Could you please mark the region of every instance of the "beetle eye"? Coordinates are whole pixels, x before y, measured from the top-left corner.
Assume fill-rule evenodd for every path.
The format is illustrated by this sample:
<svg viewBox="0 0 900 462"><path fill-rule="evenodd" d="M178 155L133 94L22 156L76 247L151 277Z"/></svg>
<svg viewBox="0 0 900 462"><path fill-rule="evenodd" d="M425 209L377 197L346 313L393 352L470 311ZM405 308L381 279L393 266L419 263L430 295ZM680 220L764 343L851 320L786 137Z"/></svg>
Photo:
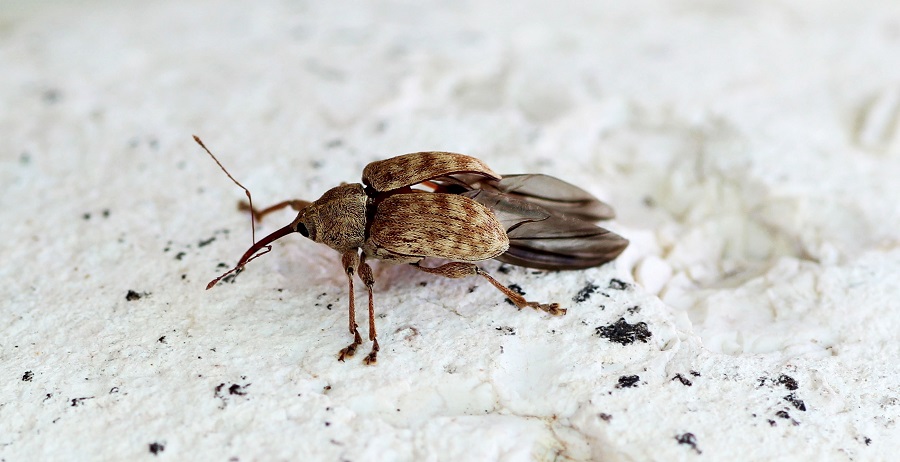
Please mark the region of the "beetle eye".
<svg viewBox="0 0 900 462"><path fill-rule="evenodd" d="M309 238L309 232L306 226L302 223L298 223L296 229L297 233L298 232L305 237Z"/></svg>

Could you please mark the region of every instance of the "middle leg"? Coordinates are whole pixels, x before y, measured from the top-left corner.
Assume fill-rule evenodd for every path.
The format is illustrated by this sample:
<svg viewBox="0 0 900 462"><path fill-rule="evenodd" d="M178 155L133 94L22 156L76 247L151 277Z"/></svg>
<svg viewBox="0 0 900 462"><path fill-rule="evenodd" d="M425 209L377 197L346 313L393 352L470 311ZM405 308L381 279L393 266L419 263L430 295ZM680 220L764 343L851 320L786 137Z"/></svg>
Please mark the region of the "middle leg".
<svg viewBox="0 0 900 462"><path fill-rule="evenodd" d="M371 267L365 262L366 256L362 253L358 267L358 275L365 285L368 292L368 307L369 329L369 339L374 343L371 351L364 360L365 364L370 365L376 362L379 349L376 332L374 313L373 290L374 281L375 282Z"/></svg>

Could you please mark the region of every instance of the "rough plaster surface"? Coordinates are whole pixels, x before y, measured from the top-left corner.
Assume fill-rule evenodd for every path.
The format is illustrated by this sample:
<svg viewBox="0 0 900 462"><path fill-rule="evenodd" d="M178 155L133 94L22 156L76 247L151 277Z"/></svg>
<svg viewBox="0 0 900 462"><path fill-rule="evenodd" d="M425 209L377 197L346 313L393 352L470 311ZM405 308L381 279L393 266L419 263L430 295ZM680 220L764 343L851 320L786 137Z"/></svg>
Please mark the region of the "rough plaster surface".
<svg viewBox="0 0 900 462"><path fill-rule="evenodd" d="M890 460L900 448L900 343L899 230L900 226L900 7L895 1L741 1L683 0L626 2L253 2L56 3L5 2L0 7L0 182L3 186L0 285L0 460ZM620 216L610 226L633 242L619 262L586 271L549 273L485 263L502 282L519 284L532 299L560 302L570 310L564 318L513 309L483 280L441 280L402 266L376 265L378 324L382 348L378 366L334 360L346 343L346 285L335 252L296 236L283 241L235 280L207 292L204 286L250 244L248 219L234 209L242 194L189 139L198 133L262 204L297 197L312 199L342 181L357 181L365 163L400 153L438 148L480 156L498 172L544 172L575 182L615 205ZM292 219L287 211L261 224L263 234Z"/></svg>

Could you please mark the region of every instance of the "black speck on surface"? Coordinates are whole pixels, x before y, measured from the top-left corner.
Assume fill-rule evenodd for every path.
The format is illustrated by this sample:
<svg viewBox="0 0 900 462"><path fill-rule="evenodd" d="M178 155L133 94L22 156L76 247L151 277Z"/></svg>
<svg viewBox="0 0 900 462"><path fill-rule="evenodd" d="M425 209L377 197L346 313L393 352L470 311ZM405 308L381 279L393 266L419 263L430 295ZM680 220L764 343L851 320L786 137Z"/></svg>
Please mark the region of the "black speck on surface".
<svg viewBox="0 0 900 462"><path fill-rule="evenodd" d="M30 382L32 381L34 375L32 371L29 370L24 373L21 380L23 381Z"/></svg>
<svg viewBox="0 0 900 462"><path fill-rule="evenodd" d="M793 405L797 409L801 411L806 411L805 403L800 399L793 393L786 395L783 399L787 401Z"/></svg>
<svg viewBox="0 0 900 462"><path fill-rule="evenodd" d="M640 312L641 309L640 306L634 306L627 309L627 311L628 313L633 315Z"/></svg>
<svg viewBox="0 0 900 462"><path fill-rule="evenodd" d="M89 397L84 397L71 399L71 407L76 407L82 404L85 400L92 399L95 397L91 396Z"/></svg>
<svg viewBox="0 0 900 462"><path fill-rule="evenodd" d="M109 209L105 209L102 211L102 215L104 218L108 218L110 215L110 211Z"/></svg>
<svg viewBox="0 0 900 462"><path fill-rule="evenodd" d="M872 442L871 438L867 437L864 437L864 444L865 442L866 446L869 446Z"/></svg>
<svg viewBox="0 0 900 462"><path fill-rule="evenodd" d="M82 216L83 219L85 220L89 220L91 218L91 214L89 213L84 213Z"/></svg>
<svg viewBox="0 0 900 462"><path fill-rule="evenodd" d="M511 267L505 264L501 264L498 268L497 271L502 274L507 274L511 271Z"/></svg>
<svg viewBox="0 0 900 462"><path fill-rule="evenodd" d="M204 240L200 240L197 245L199 246L197 247L203 247L215 241L216 238L217 237L213 236L209 238Z"/></svg>
<svg viewBox="0 0 900 462"><path fill-rule="evenodd" d="M502 333L503 335L512 336L516 335L516 330L512 327L507 326L503 326L501 327L497 327L494 329Z"/></svg>
<svg viewBox="0 0 900 462"><path fill-rule="evenodd" d="M798 382L793 378L787 375L783 374L778 377L777 382L779 384L785 386L788 390L792 391L798 389Z"/></svg>
<svg viewBox="0 0 900 462"><path fill-rule="evenodd" d="M678 444L690 446L697 454L703 453L697 447L697 440L695 436L691 433L687 432L676 436L675 438Z"/></svg>
<svg viewBox="0 0 900 462"><path fill-rule="evenodd" d="M624 290L628 288L629 284L623 281L616 279L611 279L608 288L614 290Z"/></svg>
<svg viewBox="0 0 900 462"><path fill-rule="evenodd" d="M115 386L109 390L109 394L114 394L119 392L120 391L119 387Z"/></svg>
<svg viewBox="0 0 900 462"><path fill-rule="evenodd" d="M605 413L601 413L597 415L600 419L606 422L607 422L611 421L612 417L612 415Z"/></svg>
<svg viewBox="0 0 900 462"><path fill-rule="evenodd" d="M163 452L165 448L164 444L158 442L154 442L149 444L149 452L155 455L157 455L161 452Z"/></svg>
<svg viewBox="0 0 900 462"><path fill-rule="evenodd" d="M690 374L695 377L699 377L702 375L697 371L692 370L691 369Z"/></svg>
<svg viewBox="0 0 900 462"><path fill-rule="evenodd" d="M229 394L232 395L245 396L248 392L244 389L251 384L240 385L236 384L232 384L228 390Z"/></svg>
<svg viewBox="0 0 900 462"><path fill-rule="evenodd" d="M133 301L141 299L144 295L148 295L146 293L142 294L139 293L133 290L128 290L127 294L126 295L126 300L129 301Z"/></svg>
<svg viewBox="0 0 900 462"><path fill-rule="evenodd" d="M589 299L591 296L599 287L591 282L588 282L573 298L573 302L579 303L583 302Z"/></svg>
<svg viewBox="0 0 900 462"><path fill-rule="evenodd" d="M790 419L790 416L788 412L783 410L776 412L776 416L783 419Z"/></svg>
<svg viewBox="0 0 900 462"><path fill-rule="evenodd" d="M640 380L640 377L637 375L630 375L628 376L620 376L617 383L616 388L630 388L637 387Z"/></svg>
<svg viewBox="0 0 900 462"><path fill-rule="evenodd" d="M611 341L623 345L628 345L638 341L645 343L651 338L652 334L648 329L646 323L640 322L633 324L627 323L624 318L620 318L618 321L612 324L595 328L596 334Z"/></svg>
<svg viewBox="0 0 900 462"><path fill-rule="evenodd" d="M683 374L678 373L673 377L672 381L676 380L680 381L683 385L688 386L692 386L692 382L688 379L683 376L681 375Z"/></svg>
<svg viewBox="0 0 900 462"><path fill-rule="evenodd" d="M228 268L228 266L227 264L223 262L219 262L216 267L216 269L224 269Z"/></svg>
<svg viewBox="0 0 900 462"><path fill-rule="evenodd" d="M771 427L772 425L773 427L777 425L776 421L771 419L767 419L767 420Z"/></svg>
<svg viewBox="0 0 900 462"><path fill-rule="evenodd" d="M165 335L158 337L158 342L161 343L165 344L166 342L166 337Z"/></svg>
<svg viewBox="0 0 900 462"><path fill-rule="evenodd" d="M179 251L175 256L175 259L180 261L181 259L182 261L183 257L187 254L183 251Z"/></svg>

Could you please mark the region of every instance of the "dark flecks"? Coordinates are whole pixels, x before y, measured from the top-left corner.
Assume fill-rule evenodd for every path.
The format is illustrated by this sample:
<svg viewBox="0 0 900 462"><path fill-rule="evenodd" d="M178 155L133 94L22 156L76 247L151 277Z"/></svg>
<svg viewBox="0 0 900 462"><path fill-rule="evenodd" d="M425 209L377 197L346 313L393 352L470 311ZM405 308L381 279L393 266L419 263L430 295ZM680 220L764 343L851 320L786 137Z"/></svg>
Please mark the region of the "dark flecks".
<svg viewBox="0 0 900 462"><path fill-rule="evenodd" d="M120 390L119 387L115 386L109 390L109 394L114 394L119 393Z"/></svg>
<svg viewBox="0 0 900 462"><path fill-rule="evenodd" d="M175 259L180 261L181 259L182 261L183 257L187 254L183 251L179 251L175 256Z"/></svg>
<svg viewBox="0 0 900 462"><path fill-rule="evenodd" d="M76 407L82 404L85 400L92 399L95 397L91 396L89 397L84 397L71 399L71 407Z"/></svg>
<svg viewBox="0 0 900 462"><path fill-rule="evenodd" d="M228 390L229 394L231 395L246 396L247 392L244 387L247 387L251 384L240 385L236 384L232 384Z"/></svg>
<svg viewBox="0 0 900 462"><path fill-rule="evenodd" d="M588 282L573 298L573 302L579 303L583 302L589 299L591 296L599 287L591 282Z"/></svg>
<svg viewBox="0 0 900 462"><path fill-rule="evenodd" d="M695 436L691 433L687 432L676 436L675 438L678 444L690 446L697 454L701 454L703 452L697 448L697 441Z"/></svg>
<svg viewBox="0 0 900 462"><path fill-rule="evenodd" d="M24 373L21 380L23 381L30 382L31 382L34 376L33 372L29 370Z"/></svg>
<svg viewBox="0 0 900 462"><path fill-rule="evenodd" d="M105 209L102 211L102 215L104 218L108 218L110 215L110 211L109 209Z"/></svg>
<svg viewBox="0 0 900 462"><path fill-rule="evenodd" d="M633 324L627 323L624 318L620 318L617 322L609 325L596 327L594 332L601 337L620 344L624 346L639 341L646 343L653 334L648 330L646 322L640 322Z"/></svg>
<svg viewBox="0 0 900 462"><path fill-rule="evenodd" d="M688 386L692 386L692 382L688 379L683 376L682 374L678 373L671 379L672 381L676 380L680 381L682 385Z"/></svg>
<svg viewBox="0 0 900 462"><path fill-rule="evenodd" d="M155 455L157 455L161 452L163 452L165 448L164 444L158 442L154 442L149 444L149 452Z"/></svg>
<svg viewBox="0 0 900 462"><path fill-rule="evenodd" d="M790 416L788 412L783 410L776 412L776 416L783 419L790 419Z"/></svg>
<svg viewBox="0 0 900 462"><path fill-rule="evenodd" d="M125 297L127 301L133 301L138 300L145 296L150 295L148 292L140 293L137 292L133 290L128 290Z"/></svg>
<svg viewBox="0 0 900 462"><path fill-rule="evenodd" d="M496 330L507 336L512 336L516 335L516 331L515 328L507 326L504 326L500 327L496 327L495 330Z"/></svg>
<svg viewBox="0 0 900 462"><path fill-rule="evenodd" d="M801 411L807 411L804 402L800 399L793 393L785 396L783 399L787 401L793 405L797 409Z"/></svg>
<svg viewBox="0 0 900 462"><path fill-rule="evenodd" d="M91 214L86 212L86 213L83 214L82 217L84 220L89 220L91 218Z"/></svg>
<svg viewBox="0 0 900 462"><path fill-rule="evenodd" d="M223 262L221 262L217 264L216 269L218 269L216 270L229 268L229 265Z"/></svg>
<svg viewBox="0 0 900 462"><path fill-rule="evenodd" d="M778 384L782 385L789 390L793 391L798 389L798 382L794 379L787 375L783 374L778 377L777 382Z"/></svg>
<svg viewBox="0 0 900 462"><path fill-rule="evenodd" d="M204 240L200 240L198 243L198 247L202 248L203 247L215 241L216 237L214 236Z"/></svg>
<svg viewBox="0 0 900 462"><path fill-rule="evenodd" d="M607 422L611 421L612 417L612 415L605 413L601 413L597 415L600 419L606 422Z"/></svg>
<svg viewBox="0 0 900 462"><path fill-rule="evenodd" d="M630 388L637 387L640 380L640 377L637 375L629 375L627 376L620 376L617 383L616 388Z"/></svg>
<svg viewBox="0 0 900 462"><path fill-rule="evenodd" d="M869 446L872 442L871 438L868 437L864 437L864 440L863 440L866 446Z"/></svg>
<svg viewBox="0 0 900 462"><path fill-rule="evenodd" d="M511 271L511 267L510 266L505 264L501 264L497 269L498 272L502 274L507 274Z"/></svg>
<svg viewBox="0 0 900 462"><path fill-rule="evenodd" d="M611 279L608 288L614 290L624 290L628 288L629 288L629 284L623 281L613 278L615 279Z"/></svg>
<svg viewBox="0 0 900 462"><path fill-rule="evenodd" d="M166 336L164 335L162 336L160 336L157 341L164 344L167 343L166 340Z"/></svg>
<svg viewBox="0 0 900 462"><path fill-rule="evenodd" d="M634 307L627 308L627 312L632 315L636 314L636 313L640 312L641 309L640 306L632 306Z"/></svg>
<svg viewBox="0 0 900 462"><path fill-rule="evenodd" d="M699 377L702 375L697 371L692 370L691 369L690 374L695 377Z"/></svg>

